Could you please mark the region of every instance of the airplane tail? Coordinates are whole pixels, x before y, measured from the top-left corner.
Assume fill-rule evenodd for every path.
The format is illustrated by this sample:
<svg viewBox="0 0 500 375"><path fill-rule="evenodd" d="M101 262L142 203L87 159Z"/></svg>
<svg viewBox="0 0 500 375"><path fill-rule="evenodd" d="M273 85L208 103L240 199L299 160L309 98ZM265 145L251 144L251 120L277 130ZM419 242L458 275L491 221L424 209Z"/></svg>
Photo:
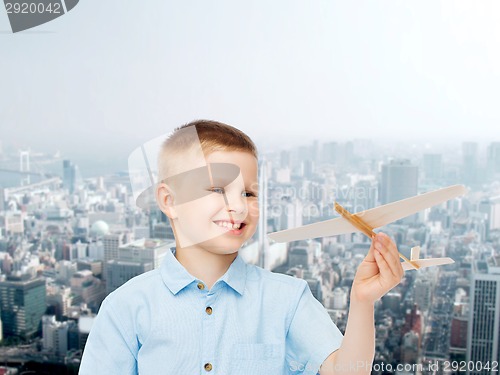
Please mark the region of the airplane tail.
<svg viewBox="0 0 500 375"><path fill-rule="evenodd" d="M415 247L411 248L411 253L410 260L421 268L425 268L425 267L442 265L454 263L454 260L448 257L440 258L420 259L420 245ZM408 262L402 262L402 266L405 271L408 270L417 269L413 265Z"/></svg>

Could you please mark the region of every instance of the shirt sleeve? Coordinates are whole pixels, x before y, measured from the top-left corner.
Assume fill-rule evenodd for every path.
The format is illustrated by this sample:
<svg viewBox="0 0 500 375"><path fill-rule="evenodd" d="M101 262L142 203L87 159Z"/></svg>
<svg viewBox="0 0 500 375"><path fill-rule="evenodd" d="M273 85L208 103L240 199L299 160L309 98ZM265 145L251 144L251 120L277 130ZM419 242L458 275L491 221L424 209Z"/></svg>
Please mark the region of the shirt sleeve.
<svg viewBox="0 0 500 375"><path fill-rule="evenodd" d="M289 374L314 375L318 373L320 367L326 358L340 347L343 336L335 324L334 324L326 310L320 302L314 298L306 281L301 279L302 288L296 309L293 314L286 338L286 363Z"/></svg>
<svg viewBox="0 0 500 375"><path fill-rule="evenodd" d="M107 297L103 302L89 334L85 347L79 371L79 375L128 375L137 374L137 354L139 346L136 336L131 328L127 328L120 320L116 314L110 302Z"/></svg>

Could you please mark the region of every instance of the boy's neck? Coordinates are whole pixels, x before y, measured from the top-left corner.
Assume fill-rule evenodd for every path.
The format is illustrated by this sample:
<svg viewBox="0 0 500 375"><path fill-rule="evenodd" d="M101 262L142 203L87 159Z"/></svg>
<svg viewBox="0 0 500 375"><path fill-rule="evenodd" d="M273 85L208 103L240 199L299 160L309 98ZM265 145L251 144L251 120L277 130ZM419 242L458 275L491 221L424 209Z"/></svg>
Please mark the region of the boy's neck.
<svg viewBox="0 0 500 375"><path fill-rule="evenodd" d="M176 249L175 256L179 262L191 275L204 282L208 289L210 290L215 282L226 273L231 264L237 256L238 252L230 254L215 254L195 246L183 248L177 247Z"/></svg>

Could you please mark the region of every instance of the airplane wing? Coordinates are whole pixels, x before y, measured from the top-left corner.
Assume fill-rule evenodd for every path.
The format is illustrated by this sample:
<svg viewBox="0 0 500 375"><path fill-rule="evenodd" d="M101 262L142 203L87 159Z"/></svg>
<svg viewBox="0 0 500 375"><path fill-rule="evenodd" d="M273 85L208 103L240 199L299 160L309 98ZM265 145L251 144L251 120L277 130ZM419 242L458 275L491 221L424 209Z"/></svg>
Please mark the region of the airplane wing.
<svg viewBox="0 0 500 375"><path fill-rule="evenodd" d="M310 238L332 236L347 233L351 233L359 230L342 217L332 219L328 220L303 226L291 229L276 232L268 234L268 237L276 242L288 242Z"/></svg>
<svg viewBox="0 0 500 375"><path fill-rule="evenodd" d="M431 266L435 266L454 263L454 260L450 258L431 258L429 259L412 260L412 262L416 264L421 268L423 268ZM415 269L412 265L407 262L402 262L402 266L405 271L413 269Z"/></svg>
<svg viewBox="0 0 500 375"><path fill-rule="evenodd" d="M463 195L467 192L466 188L462 185L454 185L441 189L394 202L381 206L360 212L355 214L363 219L362 220L373 228L378 228L418 212L425 209L444 202L453 198Z"/></svg>
<svg viewBox="0 0 500 375"><path fill-rule="evenodd" d="M466 193L466 188L462 185L454 185L449 187L405 199L367 210L354 214L359 217L367 224L373 228L377 228L415 213L424 209L438 204ZM288 242L311 238L331 236L358 231L359 230L342 217L289 229L268 234L269 238L277 242Z"/></svg>

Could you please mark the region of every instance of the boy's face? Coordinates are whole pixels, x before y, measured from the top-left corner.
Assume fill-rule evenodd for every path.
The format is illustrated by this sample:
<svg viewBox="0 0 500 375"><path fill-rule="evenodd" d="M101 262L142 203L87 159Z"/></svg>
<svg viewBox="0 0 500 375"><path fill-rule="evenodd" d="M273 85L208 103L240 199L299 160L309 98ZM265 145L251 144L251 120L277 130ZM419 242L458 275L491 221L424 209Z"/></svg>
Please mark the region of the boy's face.
<svg viewBox="0 0 500 375"><path fill-rule="evenodd" d="M167 214L171 219L175 234L177 245L183 248L193 246L200 247L207 251L218 254L230 254L236 252L255 232L259 216L258 201L258 166L256 158L250 153L239 151L216 151L206 157L190 154L182 158L183 169L188 172L179 175L173 180L165 180L169 186L173 202L172 207Z"/></svg>

